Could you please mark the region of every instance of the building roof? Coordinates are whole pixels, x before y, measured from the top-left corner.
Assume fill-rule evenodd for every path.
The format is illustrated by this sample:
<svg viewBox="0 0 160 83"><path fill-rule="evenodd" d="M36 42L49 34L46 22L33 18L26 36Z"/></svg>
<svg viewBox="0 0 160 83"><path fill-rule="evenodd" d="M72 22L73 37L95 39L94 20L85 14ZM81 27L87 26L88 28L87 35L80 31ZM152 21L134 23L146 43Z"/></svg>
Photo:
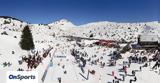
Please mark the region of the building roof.
<svg viewBox="0 0 160 83"><path fill-rule="evenodd" d="M151 26L147 26L143 28L145 29L143 31L140 35L140 41L142 42L146 41L144 42L155 42L159 41L159 38L157 34L152 31L154 28L150 27Z"/></svg>
<svg viewBox="0 0 160 83"><path fill-rule="evenodd" d="M159 41L158 35L153 35L147 34L149 35L145 34L147 35L142 34L144 35L140 35L140 41L142 42L146 41L145 42L147 41L148 42L155 42Z"/></svg>

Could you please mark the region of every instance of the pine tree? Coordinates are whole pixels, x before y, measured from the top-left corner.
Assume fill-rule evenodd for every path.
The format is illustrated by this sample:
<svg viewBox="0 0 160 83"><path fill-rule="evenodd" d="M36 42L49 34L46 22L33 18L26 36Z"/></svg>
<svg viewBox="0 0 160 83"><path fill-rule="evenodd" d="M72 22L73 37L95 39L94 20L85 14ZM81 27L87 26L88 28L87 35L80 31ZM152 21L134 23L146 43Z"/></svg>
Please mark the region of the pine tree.
<svg viewBox="0 0 160 83"><path fill-rule="evenodd" d="M23 50L27 50L28 51L32 49L34 49L34 44L31 31L30 30L28 25L26 26L25 26L22 32L20 44L20 46Z"/></svg>

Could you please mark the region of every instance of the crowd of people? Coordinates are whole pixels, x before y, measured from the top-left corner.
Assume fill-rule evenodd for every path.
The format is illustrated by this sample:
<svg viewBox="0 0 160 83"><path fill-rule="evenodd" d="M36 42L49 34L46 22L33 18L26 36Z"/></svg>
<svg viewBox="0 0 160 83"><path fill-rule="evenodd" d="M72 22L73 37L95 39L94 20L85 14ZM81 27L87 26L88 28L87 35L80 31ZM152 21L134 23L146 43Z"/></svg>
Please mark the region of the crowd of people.
<svg viewBox="0 0 160 83"><path fill-rule="evenodd" d="M28 57L26 56L22 57L22 61L26 62L27 64L28 69L32 69L35 68L35 70L37 66L41 63L42 63L42 59L44 59L39 55L32 55L34 56L30 55Z"/></svg>
<svg viewBox="0 0 160 83"><path fill-rule="evenodd" d="M85 67L86 63L86 60L83 58L88 56L88 55L85 51L84 53L79 51L75 49L72 49L71 51L71 55L74 56L74 57L76 61L77 62L78 62L80 67ZM82 62L82 64L79 63Z"/></svg>
<svg viewBox="0 0 160 83"><path fill-rule="evenodd" d="M147 61L147 57L145 56L143 56L135 54L134 56L130 56L128 59L130 64L131 63L140 63L138 64L143 63Z"/></svg>
<svg viewBox="0 0 160 83"><path fill-rule="evenodd" d="M50 51L54 48L47 48L49 49L43 51L45 52L41 55L38 51L34 54L33 52L32 56L30 53L28 56L22 56L22 60L19 61L19 64L22 64L24 62L28 63L27 64L28 71L30 68L32 71L33 67L35 70L39 64L43 62L41 61L48 56ZM19 69L17 70L21 70L23 69Z"/></svg>

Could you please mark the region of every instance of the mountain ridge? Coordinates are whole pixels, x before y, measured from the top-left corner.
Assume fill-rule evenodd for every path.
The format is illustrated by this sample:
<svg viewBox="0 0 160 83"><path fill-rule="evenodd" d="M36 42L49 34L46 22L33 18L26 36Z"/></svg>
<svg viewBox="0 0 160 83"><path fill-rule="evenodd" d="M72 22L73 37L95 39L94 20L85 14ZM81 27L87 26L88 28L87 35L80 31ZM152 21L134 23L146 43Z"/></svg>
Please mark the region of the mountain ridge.
<svg viewBox="0 0 160 83"><path fill-rule="evenodd" d="M105 21L101 21L91 22L79 25L76 25L72 22L67 19L61 19L50 23L44 24L41 25L52 25L50 26L54 25L59 24L63 25L64 22L64 24L68 24L68 23L73 26L80 26L89 25L102 23L106 23L107 25L107 23L110 24L131 24L144 23L159 23L159 21L155 21L141 22L131 22L133 23L127 22L119 22ZM6 19L10 19L18 21L27 23L28 24L42 24L40 23L33 23L27 22L17 18L9 16L0 16L0 18Z"/></svg>

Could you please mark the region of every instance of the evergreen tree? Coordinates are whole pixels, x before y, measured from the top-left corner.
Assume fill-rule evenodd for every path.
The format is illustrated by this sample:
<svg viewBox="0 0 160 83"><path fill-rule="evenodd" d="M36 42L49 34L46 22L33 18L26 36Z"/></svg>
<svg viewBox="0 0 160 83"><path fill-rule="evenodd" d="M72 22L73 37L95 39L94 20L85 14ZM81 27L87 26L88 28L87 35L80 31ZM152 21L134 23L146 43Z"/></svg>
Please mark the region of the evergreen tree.
<svg viewBox="0 0 160 83"><path fill-rule="evenodd" d="M34 49L34 44L31 31L30 30L28 25L26 26L25 26L22 32L20 44L20 46L23 50L27 50L28 51L32 49Z"/></svg>

